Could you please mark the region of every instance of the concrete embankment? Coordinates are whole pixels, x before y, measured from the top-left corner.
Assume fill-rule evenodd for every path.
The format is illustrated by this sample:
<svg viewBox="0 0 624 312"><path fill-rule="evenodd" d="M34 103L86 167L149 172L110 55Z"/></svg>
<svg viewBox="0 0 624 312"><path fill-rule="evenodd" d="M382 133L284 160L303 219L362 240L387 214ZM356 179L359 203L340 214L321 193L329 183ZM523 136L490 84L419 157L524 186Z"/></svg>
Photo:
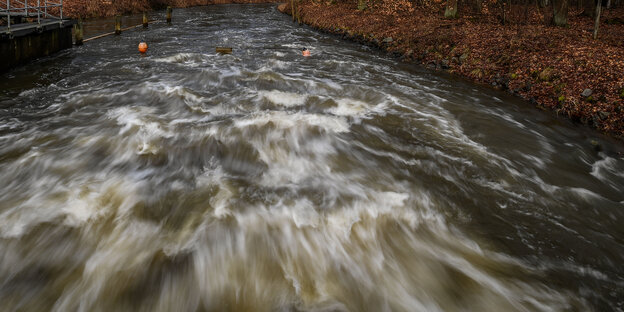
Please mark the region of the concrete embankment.
<svg viewBox="0 0 624 312"><path fill-rule="evenodd" d="M72 44L72 21L51 21L38 26L34 24L18 24L13 27L11 34L5 33L0 34L0 57L3 61L0 64L0 72L39 57L46 56L64 49L71 48Z"/></svg>

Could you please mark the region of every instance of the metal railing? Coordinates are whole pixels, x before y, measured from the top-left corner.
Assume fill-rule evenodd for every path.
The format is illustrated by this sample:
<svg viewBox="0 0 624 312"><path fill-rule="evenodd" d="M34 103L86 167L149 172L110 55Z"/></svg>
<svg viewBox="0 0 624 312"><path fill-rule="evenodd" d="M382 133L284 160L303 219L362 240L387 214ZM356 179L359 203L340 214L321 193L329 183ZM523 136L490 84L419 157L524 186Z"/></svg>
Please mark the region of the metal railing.
<svg viewBox="0 0 624 312"><path fill-rule="evenodd" d="M37 0L37 4L30 5L28 0L6 0L6 6L3 8L4 2L0 0L0 16L5 17L6 15L8 32L11 32L11 17L37 18L37 23L40 24L42 19L58 19L62 24L63 16L63 0L49 1L51 0ZM54 8L58 8L59 15L53 15L48 13L48 9L52 9ZM30 3L35 2L31 0Z"/></svg>

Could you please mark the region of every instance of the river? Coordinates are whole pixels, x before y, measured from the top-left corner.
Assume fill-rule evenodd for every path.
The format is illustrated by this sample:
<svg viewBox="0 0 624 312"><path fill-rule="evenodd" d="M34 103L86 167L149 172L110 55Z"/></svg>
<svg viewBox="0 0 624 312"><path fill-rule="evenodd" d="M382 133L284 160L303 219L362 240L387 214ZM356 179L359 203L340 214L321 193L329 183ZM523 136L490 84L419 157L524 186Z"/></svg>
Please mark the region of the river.
<svg viewBox="0 0 624 312"><path fill-rule="evenodd" d="M624 310L624 151L622 144L528 104L508 94L413 65L404 64L377 51L296 25L270 5L222 5L174 10L174 25L159 23L90 42L0 75L0 311L620 311ZM86 35L112 26L110 18L89 23ZM142 39L150 45L148 53L141 57L136 48ZM232 55L216 55L216 46L233 47ZM300 48L309 46L313 57L302 58Z"/></svg>

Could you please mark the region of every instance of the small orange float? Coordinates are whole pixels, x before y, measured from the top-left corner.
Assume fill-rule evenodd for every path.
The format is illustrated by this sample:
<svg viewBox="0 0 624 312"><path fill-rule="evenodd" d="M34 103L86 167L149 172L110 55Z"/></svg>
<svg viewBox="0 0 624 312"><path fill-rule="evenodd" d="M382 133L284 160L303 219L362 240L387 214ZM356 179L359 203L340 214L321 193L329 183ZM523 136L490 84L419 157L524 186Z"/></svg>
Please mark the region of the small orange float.
<svg viewBox="0 0 624 312"><path fill-rule="evenodd" d="M308 48L303 48L302 50L302 54L304 57L308 57L312 55L311 54L310 50L306 49Z"/></svg>
<svg viewBox="0 0 624 312"><path fill-rule="evenodd" d="M142 54L147 52L148 46L145 42L141 42L138 47L139 52L142 53Z"/></svg>

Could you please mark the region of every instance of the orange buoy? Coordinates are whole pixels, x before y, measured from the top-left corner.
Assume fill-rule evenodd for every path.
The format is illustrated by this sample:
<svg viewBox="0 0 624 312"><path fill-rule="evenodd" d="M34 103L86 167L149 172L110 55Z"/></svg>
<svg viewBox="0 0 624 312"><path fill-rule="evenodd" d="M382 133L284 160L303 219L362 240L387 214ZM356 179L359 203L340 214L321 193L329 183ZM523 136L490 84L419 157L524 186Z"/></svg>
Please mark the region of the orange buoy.
<svg viewBox="0 0 624 312"><path fill-rule="evenodd" d="M142 54L147 52L148 46L145 42L141 42L138 47L139 52L142 53Z"/></svg>

